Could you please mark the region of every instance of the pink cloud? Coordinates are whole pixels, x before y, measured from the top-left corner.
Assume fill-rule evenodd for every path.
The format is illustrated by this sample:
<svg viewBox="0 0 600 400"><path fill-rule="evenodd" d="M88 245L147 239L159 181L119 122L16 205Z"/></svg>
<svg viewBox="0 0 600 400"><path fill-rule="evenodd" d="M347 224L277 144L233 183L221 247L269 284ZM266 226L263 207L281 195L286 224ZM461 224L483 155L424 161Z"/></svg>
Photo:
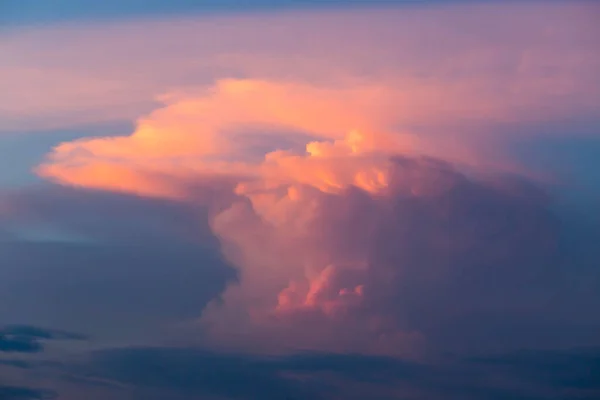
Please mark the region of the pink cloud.
<svg viewBox="0 0 600 400"><path fill-rule="evenodd" d="M198 322L212 345L276 352L299 348L417 356L427 350L438 323L479 312L534 314L546 310L556 290L558 228L549 211L546 197L530 186L481 174L511 165L501 146L512 137L493 137L483 126L498 123L530 123L586 114L597 107L600 91L589 79L599 58L589 41L591 26L584 12L590 6L579 4L571 6L502 6L341 14L268 16L216 21L186 21L176 28L162 21L110 27L134 44L154 42L139 32L149 32L172 31L155 45L168 56L167 44L180 44L184 51L164 66L166 72L186 76L177 65L191 66L206 51L208 62L246 72L251 78L193 79L196 84L205 79L213 84L181 88L186 79L145 87L143 94L159 90L162 106L138 119L133 133L127 136L88 138L57 145L36 172L56 183L210 205L210 228L221 241L223 253L240 271L240 283L229 287L221 300L208 308ZM224 33L223 50L215 50L205 41L192 45L193 32ZM97 31L90 31L85 42L126 50ZM261 141L262 150L256 151L256 132L276 132ZM136 48L136 55L145 62L155 56ZM228 182L217 194L207 182ZM457 22L474 31L466 36L456 29ZM246 34L262 43L258 49L248 45ZM572 39L555 47L555 40L565 34ZM301 150L282 139L292 139Z"/></svg>

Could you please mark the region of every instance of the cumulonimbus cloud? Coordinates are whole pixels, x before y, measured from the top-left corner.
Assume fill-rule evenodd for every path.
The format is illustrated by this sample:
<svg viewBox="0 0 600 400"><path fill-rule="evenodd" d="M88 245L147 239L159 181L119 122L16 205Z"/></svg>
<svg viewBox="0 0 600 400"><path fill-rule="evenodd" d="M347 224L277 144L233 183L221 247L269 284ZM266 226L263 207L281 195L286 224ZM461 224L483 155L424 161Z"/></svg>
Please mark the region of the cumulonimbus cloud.
<svg viewBox="0 0 600 400"><path fill-rule="evenodd" d="M138 120L135 131L129 136L89 138L58 145L37 170L41 176L61 184L183 201L210 209L210 227L221 242L224 254L240 271L240 284L229 286L220 303L209 306L199 323L209 343L269 352L303 348L407 355L418 353L443 336L455 345L469 345L477 328L470 325L474 316L491 315L501 322L506 318L555 320L569 294L561 278L567 263L562 252L560 227L544 192L524 180L491 173L496 165L481 149L481 142L499 143L484 130L473 132L472 119L492 124L551 120L561 113L572 115L588 110L597 93L584 91L576 75L582 64L558 62L542 46L522 55L509 71L489 72L498 60L477 51L457 61L462 72L486 70L472 79L453 79L451 70L427 69L433 76L406 81L404 75L325 85L306 80L258 79L223 79L211 87L163 96L164 106ZM547 77L535 62L543 59L558 67L557 86L545 86ZM574 107L572 101L576 93L585 93L582 108ZM492 342L500 337L486 334L482 340ZM452 332L461 323L460 336ZM517 329L532 331L526 324Z"/></svg>
<svg viewBox="0 0 600 400"><path fill-rule="evenodd" d="M403 147L405 137L381 130L353 130L351 124L325 124L305 109L269 113L254 102L271 100L258 82L227 82L225 90L241 96L239 108L222 117L209 112L212 98L176 103L141 120L134 135L114 138L86 139L58 146L39 170L41 175L64 184L168 198L209 207L212 232L220 239L225 255L240 269L241 283L226 290L223 305L211 305L200 322L215 345L236 346L249 343L263 351L303 348L410 355L422 348L429 330L442 329L438 324L488 309L504 313L536 313L547 308L558 282L558 230L543 192L522 180L469 174L450 163ZM268 148L253 154L253 134L262 127L298 139L297 131L303 132L304 150ZM216 192L210 181L224 182ZM540 285L539 293L527 284ZM252 99L243 98L254 92Z"/></svg>

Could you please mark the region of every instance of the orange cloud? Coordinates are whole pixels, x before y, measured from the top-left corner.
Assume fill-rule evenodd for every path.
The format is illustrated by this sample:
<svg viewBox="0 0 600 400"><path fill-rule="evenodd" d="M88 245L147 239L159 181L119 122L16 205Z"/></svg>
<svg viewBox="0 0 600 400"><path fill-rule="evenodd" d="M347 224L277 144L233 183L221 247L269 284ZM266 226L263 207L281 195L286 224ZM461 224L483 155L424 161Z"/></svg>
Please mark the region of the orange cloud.
<svg viewBox="0 0 600 400"><path fill-rule="evenodd" d="M394 42L385 36L407 18L401 14L369 13L365 19L355 14L332 17L332 29L324 16L304 16L299 26L284 15L278 18L304 33L314 17L319 32L341 29L348 37L335 32L312 50L312 44L299 53L300 65L327 66L318 80L302 68L273 73L270 69L289 56L293 35L270 44L249 63L256 77L216 79L215 83L162 91L161 106L138 120L134 132L129 136L89 138L57 145L36 172L56 183L211 205L210 227L221 242L225 256L240 269L240 284L229 287L223 296L224 305L212 304L201 319L213 345L244 346L275 351L298 348L412 355L420 351L425 340L422 330L432 329L429 318L476 311L477 307L498 307L498 295L489 287L474 306L463 299L463 293L477 292L463 276L478 280L481 274L496 274L498 264L510 277L500 285L511 294L507 312L519 304L543 304L548 298L510 288L521 276L514 271L528 264L554 267L554 228L542 196L531 190L476 178L461 172L457 162L483 169L506 161L500 148L504 138L491 137L485 124L542 121L589 112L598 103L600 92L585 80L594 74L586 61L599 60L597 52L583 45L552 53L547 46L558 34L553 23L570 30L558 17L562 8L549 7L549 21L533 15L537 8L528 5L526 18L495 15L492 8L472 9L492 24L475 43L455 31L453 23L463 17L450 11L405 11L421 21ZM353 29L370 21L376 32L375 38L340 28L347 21L355 21ZM212 179L230 181L231 187L216 194L197 183ZM428 52L424 44L432 34L452 49ZM247 55L234 53L214 61L247 60ZM359 71L371 61L382 69L363 74ZM422 307L423 313L416 318L407 305ZM511 36L498 44L495 34ZM192 22L175 38L197 26ZM439 28L430 28L440 17L444 21ZM425 295L438 291L439 301ZM233 42L243 44L238 31ZM381 44L385 57L374 50Z"/></svg>
<svg viewBox="0 0 600 400"><path fill-rule="evenodd" d="M321 90L310 85L246 80L227 80L196 96L165 96L165 106L139 120L135 132L130 136L84 139L58 145L38 171L43 177L64 184L202 203L212 206L210 226L223 245L224 254L241 270L241 286L231 286L224 295L224 306L212 305L200 322L208 325L215 345L238 346L240 338L229 327L232 317L251 342L263 350L281 351L287 347L414 355L421 350L424 338L396 313L376 305L379 294L395 290L386 286L403 275L422 245L437 258L423 261L434 275L444 276L444 257L449 257L448 250L470 245L471 237L448 238L434 226L422 241L415 242L401 230L403 256L397 265L373 260L373 238L400 214L408 213L442 222L457 211L444 209L443 200L468 181L450 165L418 155L437 152L415 134L393 131L394 121L379 113L370 114L361 104L362 89ZM261 151L254 154L253 132L266 128L279 132L277 139L301 133L303 149L288 149L268 136ZM229 196L198 196L196 183L208 177L236 182ZM408 214L390 229L415 230ZM425 205L432 202L442 209L412 210L411 202ZM300 327L304 324L321 326L311 333ZM394 207L393 199L407 199L408 204ZM339 341L340 331L356 332ZM321 104L328 105L323 114Z"/></svg>
<svg viewBox="0 0 600 400"><path fill-rule="evenodd" d="M388 113L397 101L397 88L384 86L332 87L324 89L308 83L229 79L194 94L175 94L163 96L164 106L138 120L135 132L129 136L85 139L61 144L50 154L49 161L38 168L39 174L55 181L71 184L157 196L180 197L181 193L160 176L176 176L182 179L199 174L216 174L242 176L261 176L268 181L284 183L294 182L311 185L325 191L338 191L350 185L370 191L380 190L387 185L386 158L393 153L442 156L447 159L476 164L489 163L468 138L433 132L425 136L398 127L397 113ZM292 150L266 136L261 141L262 151L255 153L256 138L266 131L276 132L276 139L292 138L300 133L304 136L296 141L304 150ZM435 118L438 110L432 109Z"/></svg>
<svg viewBox="0 0 600 400"><path fill-rule="evenodd" d="M411 151L417 139L405 133L387 133L384 127L388 122L368 113L361 104L365 90L322 90L306 85L246 80L228 80L220 83L199 97L165 97L166 105L138 121L136 131L130 136L86 139L61 144L55 148L48 161L38 169L40 175L62 183L155 196L180 197L180 193L165 179L160 179L160 175L184 177L204 173L232 175L259 175L272 182L298 182L314 186L326 191L339 190L352 184L371 191L386 185L385 162L376 152L385 153ZM243 162L252 151L252 132L265 129L278 130L278 137L285 137L287 132L303 132L313 140L304 139L305 152L297 154L275 144L265 152L263 162ZM381 102L374 101L372 107Z"/></svg>

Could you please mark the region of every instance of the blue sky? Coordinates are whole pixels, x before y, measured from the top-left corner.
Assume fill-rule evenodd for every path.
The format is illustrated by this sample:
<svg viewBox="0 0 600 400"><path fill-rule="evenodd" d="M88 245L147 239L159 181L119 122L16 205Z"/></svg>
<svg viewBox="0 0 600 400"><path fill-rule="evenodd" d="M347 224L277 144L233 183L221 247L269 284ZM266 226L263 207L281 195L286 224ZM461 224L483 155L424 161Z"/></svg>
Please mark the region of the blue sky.
<svg viewBox="0 0 600 400"><path fill-rule="evenodd" d="M27 134L6 132L0 138L0 157L3 167L0 171L0 187L22 186L40 181L31 168L46 156L47 151L58 143L100 133L108 133L112 132L116 134L131 129L130 123L124 122L115 126L102 125L98 127L87 127L83 126L75 128L52 131L28 132Z"/></svg>
<svg viewBox="0 0 600 400"><path fill-rule="evenodd" d="M195 13L201 14L212 13L239 13L287 9L338 8L398 5L409 5L445 3L470 0L318 0L178 0L168 1L154 0L110 0L91 3L84 0L58 0L50 2L42 0L29 0L25 1L7 0L3 5L3 12L1 22L11 25L51 23L79 20L125 18L161 16ZM490 2L495 0L477 0L481 3Z"/></svg>

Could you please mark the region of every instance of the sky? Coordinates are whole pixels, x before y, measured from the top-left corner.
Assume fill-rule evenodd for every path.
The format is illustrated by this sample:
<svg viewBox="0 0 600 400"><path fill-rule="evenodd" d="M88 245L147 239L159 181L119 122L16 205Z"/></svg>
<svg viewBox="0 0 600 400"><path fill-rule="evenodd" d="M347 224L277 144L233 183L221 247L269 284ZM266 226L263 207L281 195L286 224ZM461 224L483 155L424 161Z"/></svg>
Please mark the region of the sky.
<svg viewBox="0 0 600 400"><path fill-rule="evenodd" d="M600 262L600 159L600 4L592 1L433 1L267 0L189 1L1 1L0 5L0 399L131 400L378 399L383 400L592 399L600 397Z"/></svg>

